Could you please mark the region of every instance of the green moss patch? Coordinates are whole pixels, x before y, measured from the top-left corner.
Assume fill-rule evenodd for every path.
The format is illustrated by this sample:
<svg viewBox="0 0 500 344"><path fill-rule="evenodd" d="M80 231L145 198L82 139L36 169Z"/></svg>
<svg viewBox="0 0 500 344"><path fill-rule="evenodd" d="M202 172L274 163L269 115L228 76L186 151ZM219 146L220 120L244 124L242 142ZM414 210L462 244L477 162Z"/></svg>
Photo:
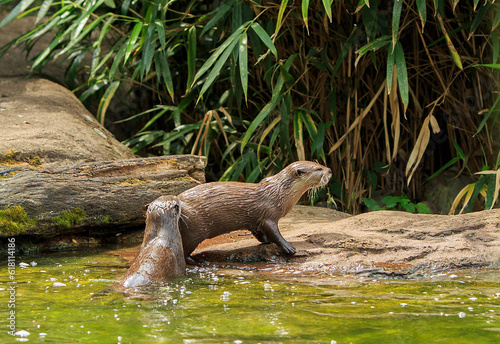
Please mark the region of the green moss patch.
<svg viewBox="0 0 500 344"><path fill-rule="evenodd" d="M36 221L35 219L30 218L22 206L14 206L16 207L7 208L0 210L0 232L7 235L18 235L24 233L28 227L35 225Z"/></svg>
<svg viewBox="0 0 500 344"><path fill-rule="evenodd" d="M13 149L10 149L2 155L0 153L0 165L8 166L12 166L19 165L23 163L27 163L30 167L38 167L42 165L42 159L38 156L34 156L28 157L24 156L19 152L14 151Z"/></svg>
<svg viewBox="0 0 500 344"><path fill-rule="evenodd" d="M61 214L52 220L52 222L65 229L68 229L77 225L81 223L86 217L86 213L82 209L77 207L78 208L67 209L60 213Z"/></svg>

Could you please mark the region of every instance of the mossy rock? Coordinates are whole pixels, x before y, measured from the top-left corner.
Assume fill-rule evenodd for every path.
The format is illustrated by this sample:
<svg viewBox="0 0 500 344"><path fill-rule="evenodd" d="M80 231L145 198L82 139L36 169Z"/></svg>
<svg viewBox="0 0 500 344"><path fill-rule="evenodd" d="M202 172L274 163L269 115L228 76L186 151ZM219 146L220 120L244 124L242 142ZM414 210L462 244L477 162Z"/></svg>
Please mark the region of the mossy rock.
<svg viewBox="0 0 500 344"><path fill-rule="evenodd" d="M30 227L36 225L36 220L29 217L23 207L19 206L9 207L11 208L0 209L0 233L5 235L12 236L22 234Z"/></svg>
<svg viewBox="0 0 500 344"><path fill-rule="evenodd" d="M64 229L68 229L76 226L80 224L85 220L87 216L84 210L78 208L67 209L61 212L61 214L52 220L53 223Z"/></svg>

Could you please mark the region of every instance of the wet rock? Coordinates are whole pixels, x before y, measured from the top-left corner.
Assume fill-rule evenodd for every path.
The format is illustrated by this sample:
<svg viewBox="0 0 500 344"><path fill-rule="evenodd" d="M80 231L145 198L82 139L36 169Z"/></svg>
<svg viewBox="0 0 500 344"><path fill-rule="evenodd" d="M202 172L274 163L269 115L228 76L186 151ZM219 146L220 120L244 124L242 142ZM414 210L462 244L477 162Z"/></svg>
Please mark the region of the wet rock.
<svg viewBox="0 0 500 344"><path fill-rule="evenodd" d="M206 161L204 157L186 155L148 158L137 158L92 116L72 93L61 86L44 79L0 78L0 236L34 235L45 238L84 232L89 236L110 236L129 228L144 225L144 205L164 194L179 194L187 189L205 181L204 172Z"/></svg>
<svg viewBox="0 0 500 344"><path fill-rule="evenodd" d="M496 268L500 262L500 209L479 212L461 215L430 215L391 211L372 212L350 217L333 210L300 206L295 206L291 213L282 219L279 224L282 235L298 250L295 256L284 256L275 244L261 245L251 236L243 237L239 240L230 240L224 243L224 236L219 237L218 241L208 245L201 245L194 253L195 259L211 262L275 262L294 266L305 271L329 271L359 274L363 276L401 278L420 276L426 273L464 268ZM281 268L278 263L276 269Z"/></svg>

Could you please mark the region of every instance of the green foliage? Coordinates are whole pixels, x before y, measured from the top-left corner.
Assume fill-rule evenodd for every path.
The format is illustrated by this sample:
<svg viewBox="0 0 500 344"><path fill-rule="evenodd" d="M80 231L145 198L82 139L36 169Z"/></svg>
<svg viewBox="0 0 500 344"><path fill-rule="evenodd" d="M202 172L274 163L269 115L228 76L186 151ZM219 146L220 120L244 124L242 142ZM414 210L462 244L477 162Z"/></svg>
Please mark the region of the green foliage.
<svg viewBox="0 0 500 344"><path fill-rule="evenodd" d="M372 211L387 210L399 210L408 212L413 213L420 213L431 214L431 212L427 205L420 203L414 204L409 199L403 192L401 196L387 196L382 199L383 206L380 206L376 200L369 198L362 198L363 203Z"/></svg>
<svg viewBox="0 0 500 344"><path fill-rule="evenodd" d="M51 221L55 224L64 229L68 229L75 226L80 224L86 217L86 213L80 208L76 207L76 208L67 209L63 211L56 217Z"/></svg>
<svg viewBox="0 0 500 344"><path fill-rule="evenodd" d="M249 1L144 1L80 0L64 2L21 0L0 23L0 28L17 17L37 16L34 28L0 50L0 55L15 44L25 44L28 53L42 36L50 35L50 42L32 60L32 71L40 71L50 62L66 63L66 82L87 106L94 109L99 120L107 125L113 102L127 99L137 107L123 112L118 125L125 126L131 135L125 142L134 152L162 154L194 153L208 156L212 172L226 180L256 181L298 159L316 160L330 166L341 186L338 200L344 210L356 212L367 189L362 173L376 161L384 161L393 175L405 167L400 166L415 146L422 154L428 144L429 134L419 137L423 120L439 113L456 113L456 105L467 87L484 90L476 82L493 78L487 67L467 69L471 64L496 64L499 48L496 32L500 20L498 9L489 2L443 1L383 2L378 0L344 1L280 1L279 5ZM461 144L467 157L481 146L490 146L487 132L481 131L481 117L466 112L447 124L456 132L451 139ZM413 186L425 177L415 169L426 161L421 157L411 161ZM149 92L145 102L136 101L134 97L139 90ZM493 101L485 96L477 102L486 107ZM495 103L488 116L497 115ZM480 133L471 139L471 128ZM488 56L477 56L479 51L489 52Z"/></svg>
<svg viewBox="0 0 500 344"><path fill-rule="evenodd" d="M22 206L14 206L14 207L2 209L0 211L0 233L10 236L18 235L24 233L26 229L36 224L36 220L31 218L30 218Z"/></svg>

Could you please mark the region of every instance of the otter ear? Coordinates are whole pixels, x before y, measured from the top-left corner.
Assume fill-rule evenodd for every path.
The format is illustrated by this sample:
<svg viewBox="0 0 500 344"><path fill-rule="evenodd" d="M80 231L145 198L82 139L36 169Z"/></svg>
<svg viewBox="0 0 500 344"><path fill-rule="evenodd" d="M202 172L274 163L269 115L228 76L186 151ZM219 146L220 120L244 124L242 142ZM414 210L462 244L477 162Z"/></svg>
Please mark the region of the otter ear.
<svg viewBox="0 0 500 344"><path fill-rule="evenodd" d="M147 211L149 207L150 204L146 204L144 207L144 210Z"/></svg>

